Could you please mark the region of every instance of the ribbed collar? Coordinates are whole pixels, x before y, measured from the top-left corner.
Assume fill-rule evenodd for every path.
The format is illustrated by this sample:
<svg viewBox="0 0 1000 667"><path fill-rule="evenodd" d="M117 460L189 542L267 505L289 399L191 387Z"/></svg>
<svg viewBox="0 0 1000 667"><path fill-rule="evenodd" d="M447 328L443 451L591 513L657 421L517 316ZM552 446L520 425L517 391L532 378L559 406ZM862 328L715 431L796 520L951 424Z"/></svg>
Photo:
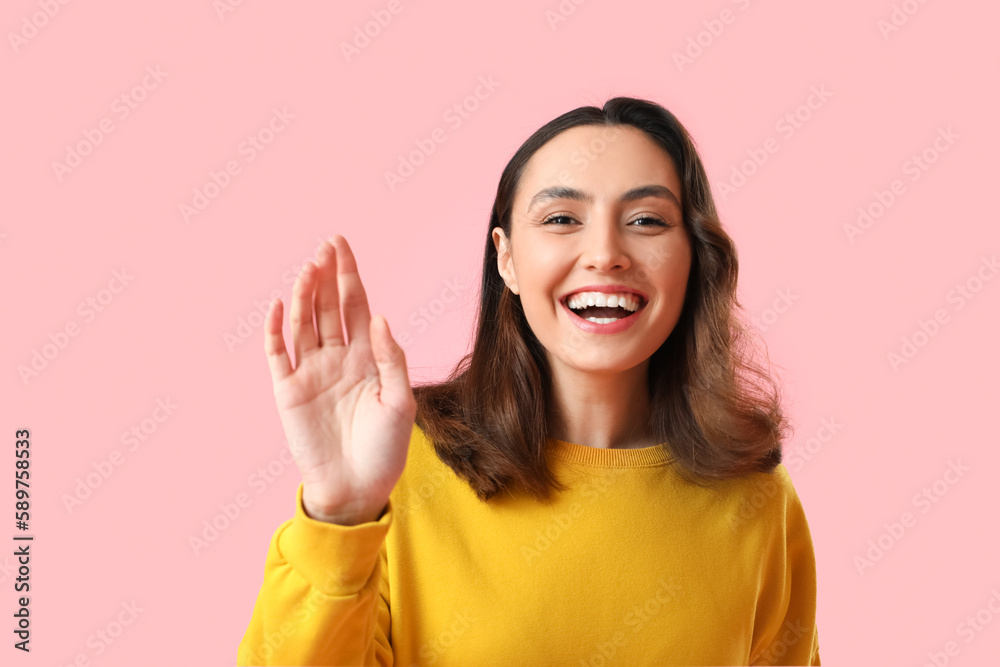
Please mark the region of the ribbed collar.
<svg viewBox="0 0 1000 667"><path fill-rule="evenodd" d="M548 450L551 455L561 459L576 463L592 466L612 468L619 467L643 467L665 465L673 459L665 448L665 443L648 447L627 449L615 448L602 448L587 446L551 438L548 438Z"/></svg>

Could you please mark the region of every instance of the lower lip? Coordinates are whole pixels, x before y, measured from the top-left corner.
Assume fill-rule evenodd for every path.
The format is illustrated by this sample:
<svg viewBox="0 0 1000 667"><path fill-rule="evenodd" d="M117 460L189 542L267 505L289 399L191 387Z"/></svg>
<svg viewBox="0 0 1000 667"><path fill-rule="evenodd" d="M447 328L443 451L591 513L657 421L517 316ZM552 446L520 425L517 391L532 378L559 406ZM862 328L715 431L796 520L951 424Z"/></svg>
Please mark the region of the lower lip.
<svg viewBox="0 0 1000 667"><path fill-rule="evenodd" d="M640 313L644 312L645 306L625 317L610 323L603 324L589 321L581 317L571 310L565 302L559 301L573 323L582 330L590 333L609 334L619 333L628 329L636 322Z"/></svg>

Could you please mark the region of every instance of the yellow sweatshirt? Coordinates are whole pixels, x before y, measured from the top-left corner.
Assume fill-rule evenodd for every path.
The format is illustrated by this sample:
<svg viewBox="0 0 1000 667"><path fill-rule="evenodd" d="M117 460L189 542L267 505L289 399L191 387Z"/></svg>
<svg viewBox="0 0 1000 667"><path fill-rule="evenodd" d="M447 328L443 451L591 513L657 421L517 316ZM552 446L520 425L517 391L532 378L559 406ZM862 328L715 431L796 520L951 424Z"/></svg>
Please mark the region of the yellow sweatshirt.
<svg viewBox="0 0 1000 667"><path fill-rule="evenodd" d="M600 667L612 665L820 665L816 611L815 557L806 517L785 467L702 488L681 480L664 448L600 449L553 439L549 441L558 478L573 485L549 506L523 493L480 502L469 485L438 459L427 436L415 424L404 470L380 519L355 526L340 526L311 519L305 513L299 484L294 517L280 525L270 541L261 588L236 661L242 665L556 665Z"/></svg>

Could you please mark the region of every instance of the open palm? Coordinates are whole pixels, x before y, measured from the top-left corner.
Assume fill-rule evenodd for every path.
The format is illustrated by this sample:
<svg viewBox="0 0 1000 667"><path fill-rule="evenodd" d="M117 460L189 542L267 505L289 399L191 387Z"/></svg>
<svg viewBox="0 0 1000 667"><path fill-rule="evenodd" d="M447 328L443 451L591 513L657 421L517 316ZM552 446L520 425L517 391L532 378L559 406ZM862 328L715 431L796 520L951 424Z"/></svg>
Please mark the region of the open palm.
<svg viewBox="0 0 1000 667"><path fill-rule="evenodd" d="M277 299L269 309L265 326L265 351L270 366L276 403L289 446L303 479L303 506L310 517L348 526L377 519L404 467L416 409L403 351L394 340L383 316L372 318L353 254L344 236L336 235L319 247L317 264L306 263L292 289L291 328L296 367L292 367L282 336L282 302ZM342 327L346 328L348 339L344 339Z"/></svg>

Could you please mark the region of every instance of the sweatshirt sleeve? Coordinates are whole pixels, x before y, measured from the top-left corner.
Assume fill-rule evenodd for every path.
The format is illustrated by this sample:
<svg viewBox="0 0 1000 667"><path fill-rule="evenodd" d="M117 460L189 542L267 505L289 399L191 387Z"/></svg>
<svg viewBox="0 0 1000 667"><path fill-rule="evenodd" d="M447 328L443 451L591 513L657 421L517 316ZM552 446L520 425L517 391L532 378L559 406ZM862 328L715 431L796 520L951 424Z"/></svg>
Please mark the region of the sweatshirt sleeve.
<svg viewBox="0 0 1000 667"><path fill-rule="evenodd" d="M820 665L818 630L816 622L817 592L816 560L810 532L802 504L793 487L787 471L780 465L774 480L784 491L778 497L784 500L775 504L774 528L769 546L769 551L762 577L755 622L753 650L750 665Z"/></svg>
<svg viewBox="0 0 1000 667"><path fill-rule="evenodd" d="M390 621L385 539L394 515L391 498L386 510L378 520L352 526L341 526L312 519L304 512L301 482L296 493L295 517L279 526L271 539L264 567L264 577L247 630L238 648L237 665L368 665L391 666L394 660L389 640Z"/></svg>

